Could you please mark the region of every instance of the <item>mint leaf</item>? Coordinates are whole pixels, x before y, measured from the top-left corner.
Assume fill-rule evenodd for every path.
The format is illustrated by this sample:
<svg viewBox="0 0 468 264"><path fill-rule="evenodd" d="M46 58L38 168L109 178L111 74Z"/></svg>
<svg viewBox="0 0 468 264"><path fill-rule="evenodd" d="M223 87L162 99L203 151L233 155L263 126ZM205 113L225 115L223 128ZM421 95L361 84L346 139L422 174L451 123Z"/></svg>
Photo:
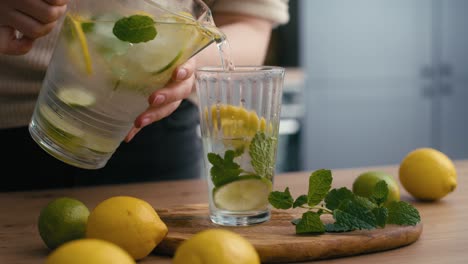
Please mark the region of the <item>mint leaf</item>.
<svg viewBox="0 0 468 264"><path fill-rule="evenodd" d="M242 170L239 164L233 161L236 156L235 152L231 150L227 150L224 156L224 160L220 155L213 153L208 153L208 161L214 166L210 169L210 173L213 184L217 187L234 180L241 174Z"/></svg>
<svg viewBox="0 0 468 264"><path fill-rule="evenodd" d="M276 138L272 137L268 137L262 132L257 132L251 142L249 146L249 153L251 157L251 163L255 171L259 176L264 177L270 179L274 176L272 174L274 170Z"/></svg>
<svg viewBox="0 0 468 264"><path fill-rule="evenodd" d="M113 30L113 34L119 39L126 42L135 43L146 42L152 40L156 37L157 33L156 29L154 25L154 21L151 17L143 15L134 15L122 18L117 21L114 25Z"/></svg>
<svg viewBox="0 0 468 264"><path fill-rule="evenodd" d="M338 224L334 223L330 223L325 225L325 231L328 232L344 232L351 231L353 230L345 227L343 227Z"/></svg>
<svg viewBox="0 0 468 264"><path fill-rule="evenodd" d="M296 233L298 234L311 233L324 233L325 231L325 227L322 222L320 218L320 215L314 212L310 211L303 213L301 220L296 224Z"/></svg>
<svg viewBox="0 0 468 264"><path fill-rule="evenodd" d="M271 205L276 208L279 209L288 209L292 207L294 201L289 191L289 188L287 187L284 192L276 191L271 192L269 195L268 199Z"/></svg>
<svg viewBox="0 0 468 264"><path fill-rule="evenodd" d="M339 226L349 230L364 229L374 229L377 225L377 221L373 213L368 209L352 200L343 201L338 208L333 211L333 215L336 221L335 223Z"/></svg>
<svg viewBox="0 0 468 264"><path fill-rule="evenodd" d="M368 198L356 195L355 195L353 199L355 202L366 208L370 210L374 210L373 209L378 207L377 205L370 200Z"/></svg>
<svg viewBox="0 0 468 264"><path fill-rule="evenodd" d="M415 208L410 204L406 202L402 201L397 202L393 201L387 206L388 210L388 215L387 222L388 224L405 225L415 225L421 221L419 213L416 208Z"/></svg>
<svg viewBox="0 0 468 264"><path fill-rule="evenodd" d="M379 205L383 204L387 199L389 191L387 183L383 180L378 181L374 187L374 189L372 195L372 197L376 202Z"/></svg>
<svg viewBox="0 0 468 264"><path fill-rule="evenodd" d="M354 195L350 190L345 187L343 187L338 189L334 189L329 192L325 198L325 203L327 208L331 210L338 208L341 202L347 200L353 199Z"/></svg>
<svg viewBox="0 0 468 264"><path fill-rule="evenodd" d="M297 225L302 219L301 218L297 218L292 220L291 219L291 223L294 225Z"/></svg>
<svg viewBox="0 0 468 264"><path fill-rule="evenodd" d="M306 195L302 195L300 196L294 201L293 208L296 208L301 206L307 203L308 201L308 196Z"/></svg>
<svg viewBox="0 0 468 264"><path fill-rule="evenodd" d="M313 172L309 178L308 201L309 206L314 206L318 204L325 198L329 191L331 187L332 179L331 170L322 169L321 170L317 170Z"/></svg>
<svg viewBox="0 0 468 264"><path fill-rule="evenodd" d="M388 215L388 209L384 207L377 207L372 210L377 222L377 225L383 228L384 227L385 227Z"/></svg>

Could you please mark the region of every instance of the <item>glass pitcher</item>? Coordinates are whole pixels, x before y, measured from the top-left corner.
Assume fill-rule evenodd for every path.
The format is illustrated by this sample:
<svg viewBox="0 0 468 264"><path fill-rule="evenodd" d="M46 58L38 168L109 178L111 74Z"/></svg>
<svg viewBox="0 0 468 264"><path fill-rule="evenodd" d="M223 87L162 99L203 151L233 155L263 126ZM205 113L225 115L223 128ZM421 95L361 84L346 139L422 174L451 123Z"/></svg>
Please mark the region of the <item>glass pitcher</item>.
<svg viewBox="0 0 468 264"><path fill-rule="evenodd" d="M32 138L47 152L58 159L75 166L88 169L103 168L131 128L136 117L146 109L148 96L156 90L164 86L170 80L173 70L201 50L215 41L220 43L225 37L215 28L209 8L200 0L109 0L105 1L83 0L75 0L69 4L52 58L45 77L29 128Z"/></svg>

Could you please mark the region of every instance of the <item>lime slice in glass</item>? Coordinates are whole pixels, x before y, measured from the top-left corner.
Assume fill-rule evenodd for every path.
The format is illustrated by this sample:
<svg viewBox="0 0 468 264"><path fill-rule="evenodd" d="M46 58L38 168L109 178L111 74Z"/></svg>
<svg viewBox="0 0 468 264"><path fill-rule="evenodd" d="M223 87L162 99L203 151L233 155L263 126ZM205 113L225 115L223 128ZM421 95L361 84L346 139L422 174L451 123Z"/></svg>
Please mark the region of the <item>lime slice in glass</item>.
<svg viewBox="0 0 468 264"><path fill-rule="evenodd" d="M240 211L261 210L266 209L269 203L268 200L268 196L272 189L272 183L268 179L257 176L241 176L239 179L213 189L213 199L215 206L219 209L233 211Z"/></svg>
<svg viewBox="0 0 468 264"><path fill-rule="evenodd" d="M81 88L77 87L66 87L68 88L63 88L58 91L57 96L60 100L69 105L74 106L88 107L93 105L96 101L96 98L92 94L85 90Z"/></svg>

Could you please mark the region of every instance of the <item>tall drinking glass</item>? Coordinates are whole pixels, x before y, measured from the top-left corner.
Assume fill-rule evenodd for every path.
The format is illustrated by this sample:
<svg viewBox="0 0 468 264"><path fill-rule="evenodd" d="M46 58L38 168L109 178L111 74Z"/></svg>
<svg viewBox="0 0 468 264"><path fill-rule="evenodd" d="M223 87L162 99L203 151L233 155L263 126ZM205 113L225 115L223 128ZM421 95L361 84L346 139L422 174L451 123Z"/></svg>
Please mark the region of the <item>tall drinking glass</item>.
<svg viewBox="0 0 468 264"><path fill-rule="evenodd" d="M103 168L132 126L134 119L148 107L147 98L151 93L165 85L170 79L174 69L214 41L221 41L225 37L215 28L209 8L200 0L108 0L104 1L84 0L74 0L69 5L61 30L36 106L29 128L31 136L43 149L56 158L75 166L90 169Z"/></svg>
<svg viewBox="0 0 468 264"><path fill-rule="evenodd" d="M249 225L264 222L270 219L270 206L267 198L271 192L274 178L284 72L284 68L264 66L237 66L232 70L226 71L221 67L205 67L197 69L196 76L196 82L201 122L201 133L204 144L205 164L209 193L209 208L211 221L221 225L236 226Z"/></svg>

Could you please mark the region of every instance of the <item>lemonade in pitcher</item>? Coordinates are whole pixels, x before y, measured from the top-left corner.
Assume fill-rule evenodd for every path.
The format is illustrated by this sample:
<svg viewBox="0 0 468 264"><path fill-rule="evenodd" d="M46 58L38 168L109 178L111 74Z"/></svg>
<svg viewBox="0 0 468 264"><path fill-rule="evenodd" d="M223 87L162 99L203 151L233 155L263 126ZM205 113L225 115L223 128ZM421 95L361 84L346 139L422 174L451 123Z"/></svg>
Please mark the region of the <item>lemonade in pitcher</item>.
<svg viewBox="0 0 468 264"><path fill-rule="evenodd" d="M71 5L64 19L58 41L29 127L32 137L48 153L65 162L78 167L95 169L103 167L132 127L135 118L148 107L147 98L154 91L164 86L170 79L174 69L211 43L224 41L224 36L214 26L209 9L200 1L152 1L148 0L132 1L86 1L80 0Z"/></svg>

